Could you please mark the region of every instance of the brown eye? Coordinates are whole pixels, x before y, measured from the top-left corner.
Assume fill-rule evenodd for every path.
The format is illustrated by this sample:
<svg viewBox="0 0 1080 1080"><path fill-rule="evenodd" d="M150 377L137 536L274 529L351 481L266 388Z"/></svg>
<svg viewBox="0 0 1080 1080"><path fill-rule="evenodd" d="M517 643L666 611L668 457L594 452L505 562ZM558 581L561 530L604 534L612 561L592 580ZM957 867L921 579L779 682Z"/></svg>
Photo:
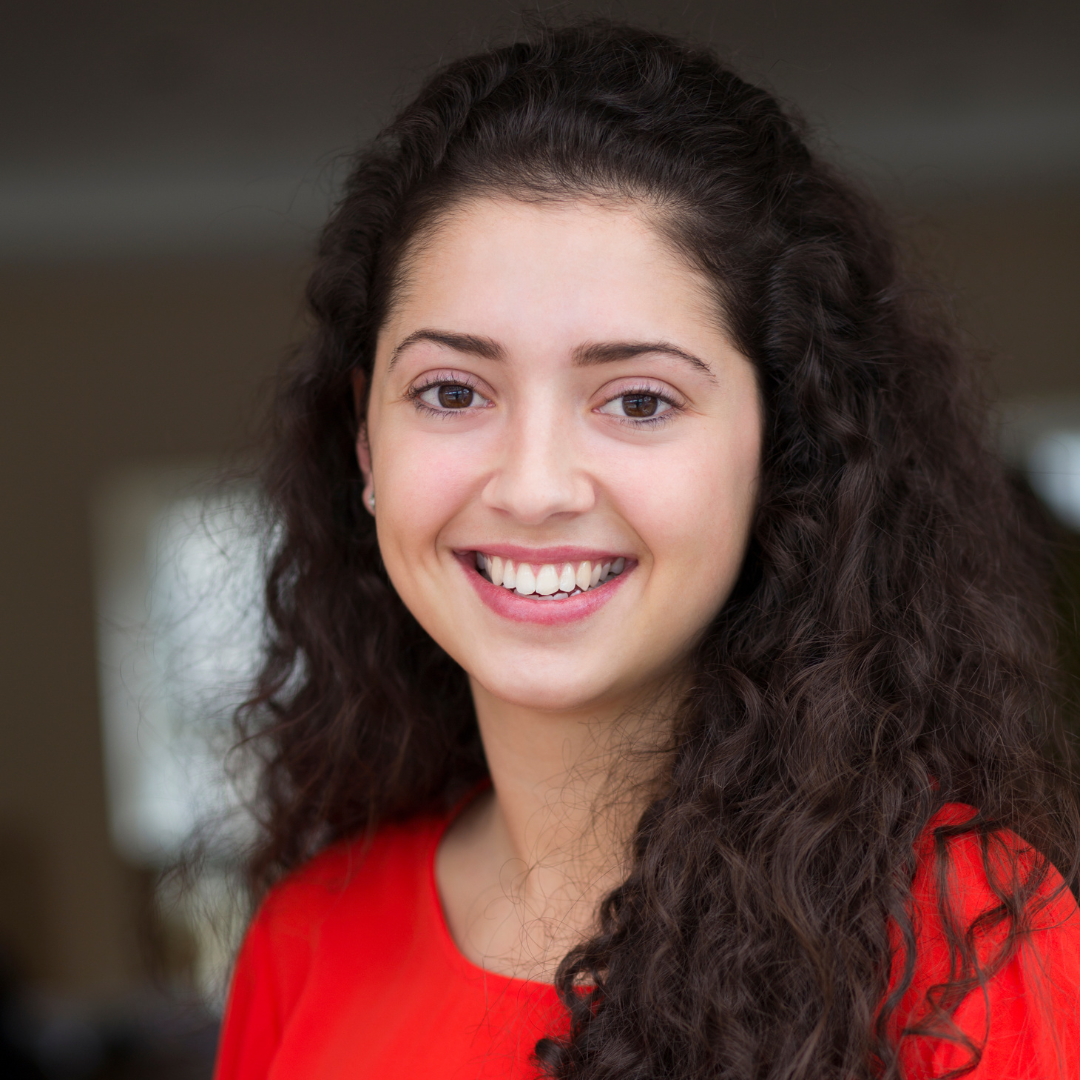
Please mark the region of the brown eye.
<svg viewBox="0 0 1080 1080"><path fill-rule="evenodd" d="M444 384L438 387L437 397L440 405L445 408L450 409L466 408L472 404L474 393L470 387L452 384Z"/></svg>
<svg viewBox="0 0 1080 1080"><path fill-rule="evenodd" d="M647 418L652 416L656 413L660 400L654 395L635 393L623 395L622 399L624 415L634 418Z"/></svg>
<svg viewBox="0 0 1080 1080"><path fill-rule="evenodd" d="M597 411L608 415L617 417L645 429L662 418L672 419L680 408L666 397L645 388L628 390L611 398Z"/></svg>
<svg viewBox="0 0 1080 1080"><path fill-rule="evenodd" d="M477 410L489 408L493 404L483 394L469 386L458 382L431 382L425 387L409 394L416 402L418 408L425 408L444 417L454 412L475 414Z"/></svg>

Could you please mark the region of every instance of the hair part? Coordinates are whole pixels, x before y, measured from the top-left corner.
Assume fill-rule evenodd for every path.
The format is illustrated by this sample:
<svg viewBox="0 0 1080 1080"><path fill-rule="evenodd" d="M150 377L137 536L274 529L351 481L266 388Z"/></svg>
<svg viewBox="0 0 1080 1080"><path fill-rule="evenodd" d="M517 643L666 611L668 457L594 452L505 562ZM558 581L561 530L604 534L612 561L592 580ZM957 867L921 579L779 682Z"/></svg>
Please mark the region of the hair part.
<svg viewBox="0 0 1080 1080"><path fill-rule="evenodd" d="M353 372L371 373L376 338L423 232L462 201L492 194L527 199L611 198L647 206L667 235L714 283L732 343L755 365L767 414L760 501L740 582L691 659L692 687L674 720L675 744L659 795L636 826L629 875L603 902L597 932L567 955L556 976L571 1030L536 1049L549 1075L568 1078L853 1077L898 1076L897 1044L887 1025L914 973L910 895L917 838L945 802L964 802L978 811L966 824L939 831L938 870L947 865L949 837L972 832L990 842L1011 828L1046 856L995 880L1000 904L979 919L1008 929L1002 951L987 958L942 899L955 976L925 1023L943 1038L961 1039L948 1022L965 991L984 984L1029 929L1029 906L1053 861L1075 883L1080 826L1058 714L1044 547L993 454L973 359L906 276L880 211L808 149L801 126L765 91L743 81L705 50L659 35L607 23L558 29L445 66L356 161L341 200L324 232L307 294L315 329L294 360L280 395L265 488L283 529L266 582L271 633L265 666L243 722L263 758L263 840L249 868L259 890L330 841L450 804L486 773L466 678L402 605L383 570L353 448L360 420L350 402ZM908 948L897 987L888 997L891 922Z"/></svg>

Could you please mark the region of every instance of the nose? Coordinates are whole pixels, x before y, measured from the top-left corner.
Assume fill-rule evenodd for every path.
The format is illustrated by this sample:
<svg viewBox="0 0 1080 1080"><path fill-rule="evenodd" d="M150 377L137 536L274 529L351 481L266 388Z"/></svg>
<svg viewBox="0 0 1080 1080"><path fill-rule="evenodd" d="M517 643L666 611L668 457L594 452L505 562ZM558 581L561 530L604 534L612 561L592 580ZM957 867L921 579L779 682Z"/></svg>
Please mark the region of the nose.
<svg viewBox="0 0 1080 1080"><path fill-rule="evenodd" d="M530 410L528 415L509 418L503 436L498 466L484 488L483 499L488 506L508 514L524 525L539 525L558 515L574 515L588 511L595 503L595 491L580 442L571 419L555 408Z"/></svg>

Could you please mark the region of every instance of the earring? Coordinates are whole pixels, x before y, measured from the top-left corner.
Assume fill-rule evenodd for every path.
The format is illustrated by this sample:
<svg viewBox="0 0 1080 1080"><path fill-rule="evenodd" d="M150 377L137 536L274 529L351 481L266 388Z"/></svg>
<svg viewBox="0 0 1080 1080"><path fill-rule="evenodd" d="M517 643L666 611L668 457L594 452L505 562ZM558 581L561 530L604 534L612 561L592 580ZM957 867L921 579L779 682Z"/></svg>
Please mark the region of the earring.
<svg viewBox="0 0 1080 1080"><path fill-rule="evenodd" d="M368 503L371 511L374 512L375 508L375 495L373 491L368 498Z"/></svg>

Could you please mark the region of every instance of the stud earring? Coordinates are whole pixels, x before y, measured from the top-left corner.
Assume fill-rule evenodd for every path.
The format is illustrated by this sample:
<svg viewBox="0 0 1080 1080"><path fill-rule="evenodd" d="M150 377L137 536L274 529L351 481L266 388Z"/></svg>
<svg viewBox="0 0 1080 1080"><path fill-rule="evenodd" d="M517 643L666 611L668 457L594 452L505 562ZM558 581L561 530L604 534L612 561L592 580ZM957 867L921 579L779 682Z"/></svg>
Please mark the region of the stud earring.
<svg viewBox="0 0 1080 1080"><path fill-rule="evenodd" d="M368 503L371 511L375 511L375 495L373 491L368 497Z"/></svg>

